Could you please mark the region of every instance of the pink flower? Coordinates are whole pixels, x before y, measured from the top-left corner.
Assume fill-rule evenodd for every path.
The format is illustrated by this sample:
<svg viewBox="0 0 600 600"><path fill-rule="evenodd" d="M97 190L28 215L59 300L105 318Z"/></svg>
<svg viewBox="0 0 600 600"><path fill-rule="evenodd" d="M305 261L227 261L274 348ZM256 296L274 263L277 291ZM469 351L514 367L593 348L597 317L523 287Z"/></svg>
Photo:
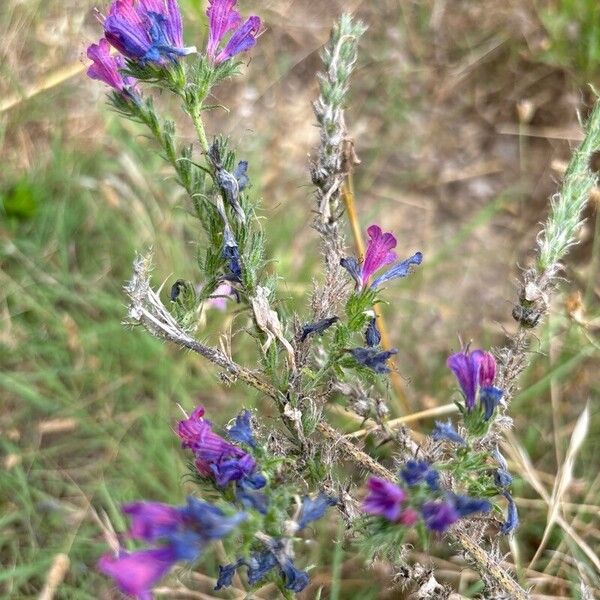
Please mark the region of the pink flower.
<svg viewBox="0 0 600 600"><path fill-rule="evenodd" d="M209 6L206 13L209 18L209 36L207 44L207 55L212 62L221 63L240 53L248 50L256 44L256 38L261 26L260 18L256 16L249 17L245 23L241 24L241 16L234 8L237 0L209 0ZM225 37L231 30L233 32L225 48L218 52L218 48Z"/></svg>
<svg viewBox="0 0 600 600"><path fill-rule="evenodd" d="M151 590L154 585L167 574L177 561L177 556L173 549L168 547L145 550L129 553L124 551L120 552L119 556L105 555L100 559L98 566L101 571L114 579L118 587L123 593L133 596L139 600L151 600L153 596Z"/></svg>
<svg viewBox="0 0 600 600"><path fill-rule="evenodd" d="M406 492L388 480L376 477L370 477L367 483L368 493L363 502L363 509L367 514L383 516L391 522L396 522L400 516L402 511L401 506L406 497Z"/></svg>
<svg viewBox="0 0 600 600"><path fill-rule="evenodd" d="M385 266L392 263L398 258L393 250L397 244L395 236L389 232L384 233L378 225L371 225L367 230L369 237L364 263L360 266L355 257L342 258L340 263L350 274L355 280L358 288L363 289L367 288L372 277ZM422 254L418 252L405 260L399 262L385 271L371 282L370 286L373 290L386 281L407 276L414 265L419 265L422 261Z"/></svg>
<svg viewBox="0 0 600 600"><path fill-rule="evenodd" d="M120 71L125 66L123 57L118 55L112 56L110 53L110 44L105 38L101 38L97 44L91 44L87 50L87 57L93 61L87 70L87 74L90 78L101 81L120 92L124 92L133 88L134 80L128 77L124 77Z"/></svg>

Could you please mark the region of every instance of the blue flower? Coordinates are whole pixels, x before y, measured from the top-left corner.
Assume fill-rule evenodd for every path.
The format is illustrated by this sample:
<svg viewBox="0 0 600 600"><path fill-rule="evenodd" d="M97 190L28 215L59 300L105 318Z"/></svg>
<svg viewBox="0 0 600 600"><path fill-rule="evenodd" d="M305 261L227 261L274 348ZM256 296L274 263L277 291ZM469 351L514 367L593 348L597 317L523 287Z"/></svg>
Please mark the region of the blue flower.
<svg viewBox="0 0 600 600"><path fill-rule="evenodd" d="M254 509L263 514L267 513L269 502L268 497L263 493L256 491L266 486L266 478L260 473L253 473L238 481L237 484L237 498L245 507Z"/></svg>
<svg viewBox="0 0 600 600"><path fill-rule="evenodd" d="M187 506L183 508L182 514L195 524L198 532L204 539L211 540L219 539L227 535L248 517L245 512L238 512L228 517L222 510L215 506L190 496L187 500Z"/></svg>
<svg viewBox="0 0 600 600"><path fill-rule="evenodd" d="M488 500L462 495L452 495L452 502L456 510L460 517L465 517L478 512L489 512L493 506Z"/></svg>
<svg viewBox="0 0 600 600"><path fill-rule="evenodd" d="M490 386L481 388L480 393L480 403L484 410L484 420L487 421L492 417L495 409L501 401L504 391L496 387Z"/></svg>
<svg viewBox="0 0 600 600"><path fill-rule="evenodd" d="M500 530L502 534L507 535L513 533L517 528L519 524L518 511L515 503L512 497L508 492L504 492L503 496L507 499L508 503L507 516L505 521Z"/></svg>
<svg viewBox="0 0 600 600"><path fill-rule="evenodd" d="M290 558L287 559L280 564L281 570L285 577L285 588L297 593L301 592L309 583L309 577L307 572L297 569Z"/></svg>
<svg viewBox="0 0 600 600"><path fill-rule="evenodd" d="M431 478L430 471L432 471L437 475L437 472L431 468L429 462L422 460L413 460L411 459L406 462L403 468L400 472L400 475L407 485L412 486L416 485L422 481L426 481L428 476ZM433 476L436 481L437 477Z"/></svg>
<svg viewBox="0 0 600 600"><path fill-rule="evenodd" d="M302 328L302 332L300 338L300 342L304 341L310 334L316 333L321 334L336 322L340 319L336 316L325 318L314 323L305 324Z"/></svg>
<svg viewBox="0 0 600 600"><path fill-rule="evenodd" d="M237 166L234 172L234 175L237 181L239 190L241 192L248 186L250 182L249 178L247 174L248 166L248 161L242 160L244 161L239 161Z"/></svg>
<svg viewBox="0 0 600 600"><path fill-rule="evenodd" d="M234 281L241 282L242 273L241 260L239 249L232 232L230 228L226 224L224 231L224 241L222 253L223 258L225 261Z"/></svg>
<svg viewBox="0 0 600 600"><path fill-rule="evenodd" d="M299 517L297 522L300 530L305 528L310 522L315 521L323 517L328 508L336 504L336 500L322 493L320 493L314 500L306 496L303 501Z"/></svg>
<svg viewBox="0 0 600 600"><path fill-rule="evenodd" d="M272 552L268 550L252 554L248 560L244 562L248 569L248 582L250 585L254 585L263 579L267 574L271 570L279 564L275 556Z"/></svg>
<svg viewBox="0 0 600 600"><path fill-rule="evenodd" d="M371 289L375 289L382 284L393 279L406 277L410 273L412 265L420 265L423 258L422 252L417 252L407 259L397 264L374 280L371 285Z"/></svg>
<svg viewBox="0 0 600 600"><path fill-rule="evenodd" d="M371 318L365 331L365 342L368 347L373 347L378 346L381 340L381 335L377 327L376 321L375 317Z"/></svg>
<svg viewBox="0 0 600 600"><path fill-rule="evenodd" d="M231 586L236 570L244 561L239 560L234 563L229 564L224 566L219 565L219 574L217 582L214 588L215 591L222 589L222 588Z"/></svg>
<svg viewBox="0 0 600 600"><path fill-rule="evenodd" d="M256 442L252 432L251 421L251 413L247 410L243 410L236 418L235 424L226 429L228 436L235 441L240 443L244 443L253 448L256 448Z"/></svg>
<svg viewBox="0 0 600 600"><path fill-rule="evenodd" d="M392 356L397 353L397 349L379 352L378 350L371 348L357 348L349 350L356 361L365 366L380 374L385 374L390 372L389 368L386 364L387 360Z"/></svg>
<svg viewBox="0 0 600 600"><path fill-rule="evenodd" d="M447 423L436 421L431 436L434 441L440 441L445 440L461 445L466 445L466 442L463 437L458 434L449 420Z"/></svg>

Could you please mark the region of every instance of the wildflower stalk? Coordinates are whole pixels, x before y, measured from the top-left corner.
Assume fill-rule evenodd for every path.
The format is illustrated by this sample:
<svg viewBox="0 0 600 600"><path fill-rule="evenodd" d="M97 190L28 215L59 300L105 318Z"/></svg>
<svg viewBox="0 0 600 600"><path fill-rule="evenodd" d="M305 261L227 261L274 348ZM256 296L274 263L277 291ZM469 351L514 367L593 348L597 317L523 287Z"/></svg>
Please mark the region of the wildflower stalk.
<svg viewBox="0 0 600 600"><path fill-rule="evenodd" d="M545 225L538 237L538 256L536 266L525 270L520 285L518 302L513 311L513 317L521 324L509 343L495 351L499 365L498 382L505 391L505 401L509 401L517 389L519 376L529 363L528 351L531 330L540 324L549 309L550 301L556 286L558 275L562 267L560 262L575 243L577 232L582 223L581 215L592 189L596 185L597 177L590 169L590 162L594 153L600 149L600 99L596 101L586 125L584 138L578 149L574 153L568 165L560 191L551 201L550 212Z"/></svg>
<svg viewBox="0 0 600 600"><path fill-rule="evenodd" d="M274 386L257 375L252 371L238 364L220 350L202 344L182 330L161 302L159 296L150 288L149 276L151 265L149 257L139 257L134 264L134 275L125 290L130 300L129 314L130 323L142 325L153 336L170 341L183 348L189 349L223 369L229 381L238 379L275 401L279 408L285 400L284 395ZM449 531L446 536L450 542L458 545L480 573L490 577L512 598L519 600L526 600L528 595L501 565L495 561L465 533L460 531ZM368 455L324 421L320 419L315 428L327 441L329 445L356 466L370 473L391 481L395 479L394 473Z"/></svg>
<svg viewBox="0 0 600 600"><path fill-rule="evenodd" d="M597 101L585 127L585 137L578 149L574 152L565 174L561 191L551 201L551 211L538 241L539 251L537 268L540 272L555 271L559 263L575 242L577 232L582 224L581 215L588 201L590 192L597 182L597 175L590 170L590 161L592 156L600 147L600 105Z"/></svg>

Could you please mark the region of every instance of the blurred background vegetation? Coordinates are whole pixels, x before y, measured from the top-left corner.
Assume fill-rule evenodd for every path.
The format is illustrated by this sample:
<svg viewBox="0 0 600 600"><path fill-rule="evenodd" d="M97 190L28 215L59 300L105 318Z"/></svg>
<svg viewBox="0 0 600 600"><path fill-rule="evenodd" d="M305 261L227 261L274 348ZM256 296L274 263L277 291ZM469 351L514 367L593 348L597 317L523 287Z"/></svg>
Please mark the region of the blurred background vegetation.
<svg viewBox="0 0 600 600"><path fill-rule="evenodd" d="M37 598L58 555L70 557L55 598L117 598L109 581L95 573L94 562L105 548L98 521L106 513L117 528L122 527L118 504L141 497L178 503L186 494L185 459L171 428L181 411L202 403L219 423L260 400L240 386L223 389L210 365L121 325L125 301L121 291L136 251L154 247L157 283L200 279L195 262L197 227L171 173L139 126L121 121L103 105L104 87L85 78L85 47L100 36L90 0L3 0L0 6L0 216L0 597ZM310 104L317 92L314 74L333 19L343 10L354 12L368 24L348 112L348 124L362 162L355 174L357 204L363 227L375 221L398 235L400 255L424 251L424 269L394 286L386 312L411 412L448 403L454 383L443 362L461 337L484 347L499 343L516 327L510 316L518 267L531 261L535 237L572 149L582 137L577 115L585 116L594 98L588 83L600 85L600 6L596 0L403 0L353 1L268 0L242 3L242 10L263 16L266 28L241 78L218 89L216 101L231 109L213 114L209 132L226 132L250 164L254 191L264 199L263 222L287 306L307 315L304 299L318 270L317 238L310 226L313 197L307 168L318 139ZM600 191L591 196L578 246L568 256L566 280L532 349L534 358L512 407L518 451L531 463L511 465L521 475L515 489L523 523L507 559L534 586L535 598L579 598L582 579L599 598L600 501L600 434L598 359L600 335ZM306 548L305 564L318 564L304 598L313 598L322 586L322 598L402 598L385 563L365 566L349 544L334 543L343 533L332 518ZM530 483L535 477L550 494L562 465L573 426L588 401L593 420L561 509L581 543L555 527L541 559L527 570L547 522L548 505ZM220 331L231 331L237 360L248 363L253 354L234 343L247 324L246 314L210 312L199 334L217 345ZM447 559L434 561L441 575L469 598L481 589L478 578L447 549ZM210 592L214 558L207 557L198 574L183 573L181 579L202 598L233 598L235 594ZM188 42L202 46L206 28L203 1L183 0ZM351 432L361 425L333 410L337 425ZM264 424L269 427L271 406L263 406ZM177 115L178 107L161 100L165 109ZM431 420L414 424L427 432Z"/></svg>

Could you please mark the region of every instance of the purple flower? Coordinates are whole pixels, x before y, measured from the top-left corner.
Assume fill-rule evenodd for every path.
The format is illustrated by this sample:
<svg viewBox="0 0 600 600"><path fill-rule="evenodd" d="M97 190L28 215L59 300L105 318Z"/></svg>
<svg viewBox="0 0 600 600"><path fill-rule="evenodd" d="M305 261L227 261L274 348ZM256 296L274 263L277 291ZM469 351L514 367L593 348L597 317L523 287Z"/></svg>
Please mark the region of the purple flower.
<svg viewBox="0 0 600 600"><path fill-rule="evenodd" d="M106 38L121 54L135 61L163 64L178 57L196 52L196 47L183 47L182 28L182 22L177 0L114 0L103 23Z"/></svg>
<svg viewBox="0 0 600 600"><path fill-rule="evenodd" d="M426 525L430 530L442 533L459 519L459 515L455 507L450 503L446 501L431 501L423 504L421 511Z"/></svg>
<svg viewBox="0 0 600 600"><path fill-rule="evenodd" d="M389 373L390 369L386 364L387 360L392 356L397 353L396 349L389 350L380 352L376 349L372 348L356 348L349 351L357 362L371 369L377 373L382 374Z"/></svg>
<svg viewBox="0 0 600 600"><path fill-rule="evenodd" d="M397 521L402 512L401 505L404 501L406 497L406 492L393 483L384 479L376 477L370 477L367 483L368 493L364 499L362 509L369 514L382 516L393 522Z"/></svg>
<svg viewBox="0 0 600 600"><path fill-rule="evenodd" d="M120 71L125 67L123 56L111 56L109 43L105 38L101 38L97 44L91 44L87 50L87 57L94 62L89 67L86 74L92 79L102 81L117 91L123 93L130 93L134 87L134 79L122 75Z"/></svg>
<svg viewBox="0 0 600 600"><path fill-rule="evenodd" d="M444 440L452 442L463 446L467 444L463 437L458 434L450 421L444 423L436 420L431 436L434 441L440 441Z"/></svg>
<svg viewBox="0 0 600 600"><path fill-rule="evenodd" d="M308 336L314 333L321 334L340 319L336 316L325 318L314 323L310 323L306 324L302 327L302 331L301 335L299 339L302 343Z"/></svg>
<svg viewBox="0 0 600 600"><path fill-rule="evenodd" d="M376 320L375 316L369 320L369 322L365 331L365 340L367 347L373 347L378 346L381 340L381 335L377 327Z"/></svg>
<svg viewBox="0 0 600 600"><path fill-rule="evenodd" d="M246 513L240 512L228 515L217 507L188 496L186 506L173 506L151 502L139 502L128 504L123 507L123 512L131 517L130 537L150 542L162 541L163 546L130 553L121 551L117 557L106 555L100 559L99 566L101 571L114 578L121 591L142 599L151 599L151 589L171 568L177 561L192 561L196 559L206 544L213 540L220 539L228 534L247 518Z"/></svg>
<svg viewBox="0 0 600 600"><path fill-rule="evenodd" d="M182 447L192 449L196 458L195 464L199 472L206 477L214 478L218 486L222 487L233 481L239 480L254 472L256 465L254 458L238 447L226 441L212 430L212 424L203 418L204 408L200 406L192 414L189 418L178 422L178 434L182 441Z"/></svg>
<svg viewBox="0 0 600 600"><path fill-rule="evenodd" d="M136 502L123 505L122 512L129 516L131 522L129 534L132 538L151 542L167 536L175 531L183 524L183 518L179 508L170 505L154 502Z"/></svg>
<svg viewBox="0 0 600 600"><path fill-rule="evenodd" d="M122 592L142 600L151 600L152 596L151 591L152 587L170 571L178 559L173 549L168 547L137 551L132 553L121 551L117 557L110 555L105 555L99 560L98 567L102 572L114 579L117 585Z"/></svg>
<svg viewBox="0 0 600 600"><path fill-rule="evenodd" d="M336 500L322 493L320 493L314 500L308 497L304 497L299 517L297 521L299 530L304 529L309 523L317 520L323 517L328 508L336 504Z"/></svg>
<svg viewBox="0 0 600 600"><path fill-rule="evenodd" d="M367 230L370 239L368 243L363 265L360 269L355 258L343 258L339 263L345 268L355 280L358 288L366 289L370 279L383 267L395 261L397 256L393 250L397 244L395 236L389 232L384 233L378 225L371 225ZM420 264L422 260L422 254L418 252L410 258L397 264L374 280L370 287L374 289L386 281L400 277L405 277L410 271L411 266Z"/></svg>
<svg viewBox="0 0 600 600"><path fill-rule="evenodd" d="M212 62L220 63L231 58L237 54L248 50L256 44L256 37L260 29L261 22L258 16L250 16L241 26L241 16L234 8L237 0L209 0L209 6L206 13L209 18L209 35L207 45L207 55ZM218 49L225 37L230 31L234 31L224 49L218 53Z"/></svg>
<svg viewBox="0 0 600 600"><path fill-rule="evenodd" d="M471 410L475 407L476 401L480 388L490 388L495 378L496 368L496 364L493 355L480 349L477 349L470 352L468 350L451 355L447 360L447 365L455 374L464 393L467 409Z"/></svg>

